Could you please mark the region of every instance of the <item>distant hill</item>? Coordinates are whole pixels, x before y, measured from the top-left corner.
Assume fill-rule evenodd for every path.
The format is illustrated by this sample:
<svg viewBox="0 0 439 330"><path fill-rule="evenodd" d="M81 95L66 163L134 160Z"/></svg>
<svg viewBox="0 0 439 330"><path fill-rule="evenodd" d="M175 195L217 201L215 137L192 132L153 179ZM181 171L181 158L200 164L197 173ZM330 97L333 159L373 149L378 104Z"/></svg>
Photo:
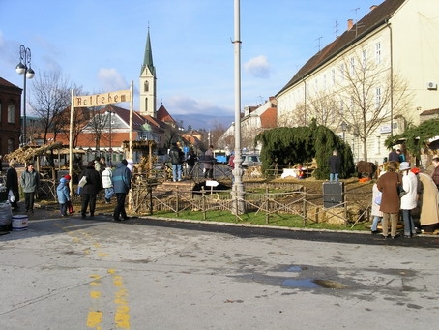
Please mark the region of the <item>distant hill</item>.
<svg viewBox="0 0 439 330"><path fill-rule="evenodd" d="M186 129L191 125L191 128L196 130L203 129L207 131L210 129L214 129L221 125L225 130L230 127L235 120L234 116L217 116L201 114L179 114L175 115L172 115L174 119L178 122L183 121L183 128Z"/></svg>

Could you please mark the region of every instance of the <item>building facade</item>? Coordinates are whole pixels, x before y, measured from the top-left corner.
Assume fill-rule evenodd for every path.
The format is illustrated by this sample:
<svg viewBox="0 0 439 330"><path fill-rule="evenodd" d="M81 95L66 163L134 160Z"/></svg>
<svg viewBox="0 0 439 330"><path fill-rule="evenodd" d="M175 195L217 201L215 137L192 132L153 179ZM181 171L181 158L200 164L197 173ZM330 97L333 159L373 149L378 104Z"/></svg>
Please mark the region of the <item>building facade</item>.
<svg viewBox="0 0 439 330"><path fill-rule="evenodd" d="M438 92L439 70L439 53L434 50L439 32L439 6L436 0L386 0L380 5L371 7L369 13L358 21L348 20L347 30L333 42L314 55L278 93L278 126L299 126L308 125L313 117L320 124L327 126L343 137L352 148L355 161L364 160L381 163L389 152L384 146L385 139L391 134L400 134L411 124L418 125L421 120L421 114L424 110L437 108L439 104Z"/></svg>
<svg viewBox="0 0 439 330"><path fill-rule="evenodd" d="M153 59L151 43L149 29L148 32L143 62L141 66L141 70L139 80L139 85L140 99L139 106L140 114L144 115L148 115L152 117L156 117L157 103L157 83L156 70L153 63Z"/></svg>
<svg viewBox="0 0 439 330"><path fill-rule="evenodd" d="M0 76L0 155L4 155L12 152L18 148L20 143L21 127L20 114L22 89L16 86Z"/></svg>

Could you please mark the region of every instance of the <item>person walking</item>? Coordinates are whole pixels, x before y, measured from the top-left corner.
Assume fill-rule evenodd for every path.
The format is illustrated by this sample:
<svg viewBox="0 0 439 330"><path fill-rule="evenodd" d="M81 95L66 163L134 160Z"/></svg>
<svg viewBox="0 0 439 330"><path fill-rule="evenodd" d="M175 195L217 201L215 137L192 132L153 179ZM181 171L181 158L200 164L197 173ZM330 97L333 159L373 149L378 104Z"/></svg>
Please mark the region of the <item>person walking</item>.
<svg viewBox="0 0 439 330"><path fill-rule="evenodd" d="M37 193L40 186L40 175L34 168L34 163L28 163L25 171L23 171L20 178L20 182L25 199L25 209L26 213L29 212L34 213L34 204L35 194Z"/></svg>
<svg viewBox="0 0 439 330"><path fill-rule="evenodd" d="M15 162L16 161L12 160L9 163L9 167L6 173L6 190L8 194L11 205L14 210L18 210L18 206L17 202L19 201L18 177L15 167ZM12 199L10 193L11 191L14 196L13 200L10 199Z"/></svg>
<svg viewBox="0 0 439 330"><path fill-rule="evenodd" d="M86 181L85 185L81 188L80 192L81 198L81 216L84 220L86 217L87 209L89 206L90 213L90 217L94 217L95 212L96 208L96 201L97 195L102 189L102 185L101 176L99 172L95 168L95 162L91 160L85 168L84 168L79 176L79 181L84 177L86 177Z"/></svg>
<svg viewBox="0 0 439 330"><path fill-rule="evenodd" d="M401 184L401 178L398 172L396 174L397 162L389 162L387 168L387 172L380 176L377 182L377 186L378 190L382 193L382 197L379 211L383 212L383 217L382 221L383 233L384 238L388 238L388 225L390 219L391 225L391 237L394 239L396 236L396 229L398 220L400 201L399 196L397 190L397 186Z"/></svg>
<svg viewBox="0 0 439 330"><path fill-rule="evenodd" d="M399 169L402 174L402 185L403 189L406 193L401 197L400 202L400 208L402 211L402 216L404 224L404 237L409 238L416 235L416 230L412 216L410 211L417 207L417 201L418 189L417 191L418 180L415 174L410 170L410 166L408 162L401 162Z"/></svg>
<svg viewBox="0 0 439 330"><path fill-rule="evenodd" d="M106 204L109 204L114 193L114 191L112 181L112 171L111 166L105 164L105 168L102 172L102 186L104 190L104 199Z"/></svg>
<svg viewBox="0 0 439 330"><path fill-rule="evenodd" d="M170 161L172 165L173 182L180 181L182 181L182 167L184 154L180 148L178 148L177 143L174 142L169 152Z"/></svg>
<svg viewBox="0 0 439 330"><path fill-rule="evenodd" d="M70 200L70 189L68 188L69 182L65 177L62 177L58 186L57 187L56 191L57 193L58 201L60 208L61 216L63 217L67 216L67 209L68 203Z"/></svg>
<svg viewBox="0 0 439 330"><path fill-rule="evenodd" d="M205 152L204 159L204 171L205 169L204 176L206 178L213 179L214 160L213 153L214 146L212 145L210 145L208 150Z"/></svg>
<svg viewBox="0 0 439 330"><path fill-rule="evenodd" d="M125 208L125 204L126 196L131 188L131 184L132 174L131 170L127 167L128 163L124 158L117 166L113 173L112 180L114 191L116 195L117 203L113 213L113 220L117 222L123 220L128 220L129 218L127 215Z"/></svg>
<svg viewBox="0 0 439 330"><path fill-rule="evenodd" d="M332 156L329 158L328 163L328 164L330 168L330 182L338 182L338 175L340 168L341 164L341 160L338 154L337 150L334 150Z"/></svg>

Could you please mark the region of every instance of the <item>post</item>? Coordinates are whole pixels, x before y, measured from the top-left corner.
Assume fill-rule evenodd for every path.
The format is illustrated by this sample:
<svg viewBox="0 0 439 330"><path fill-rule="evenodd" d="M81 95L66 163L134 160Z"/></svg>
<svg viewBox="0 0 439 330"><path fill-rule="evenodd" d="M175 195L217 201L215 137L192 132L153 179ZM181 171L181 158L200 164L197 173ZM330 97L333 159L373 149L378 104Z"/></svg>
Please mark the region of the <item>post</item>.
<svg viewBox="0 0 439 330"><path fill-rule="evenodd" d="M240 26L240 0L234 0L234 30L235 34L233 44L234 44L235 76L235 149L234 168L232 172L234 177L233 187L232 188L232 198L235 202L232 210L235 215L239 215L245 213L244 206L245 208L244 199L244 186L242 180L243 173L242 166L241 135L241 55Z"/></svg>

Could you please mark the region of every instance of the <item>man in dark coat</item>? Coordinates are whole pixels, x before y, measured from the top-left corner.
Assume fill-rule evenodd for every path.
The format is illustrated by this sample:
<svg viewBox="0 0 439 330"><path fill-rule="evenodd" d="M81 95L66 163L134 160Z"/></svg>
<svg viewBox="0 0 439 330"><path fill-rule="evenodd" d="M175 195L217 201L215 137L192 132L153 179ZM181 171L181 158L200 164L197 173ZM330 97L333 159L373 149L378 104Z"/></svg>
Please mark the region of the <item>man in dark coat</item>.
<svg viewBox="0 0 439 330"><path fill-rule="evenodd" d="M393 162L391 161L398 163L400 162L400 158L399 155L395 149L391 149L393 150L389 153L388 162Z"/></svg>
<svg viewBox="0 0 439 330"><path fill-rule="evenodd" d="M335 150L334 149L333 154L330 158L329 157L328 164L330 168L330 182L338 182L338 175L340 168L341 164L341 160L339 156L338 155L337 150Z"/></svg>
<svg viewBox="0 0 439 330"><path fill-rule="evenodd" d="M178 147L177 143L172 143L172 146L169 152L169 155L172 166L173 180L174 182L178 181L182 181L182 166L183 162L184 154L180 148Z"/></svg>
<svg viewBox="0 0 439 330"><path fill-rule="evenodd" d="M10 167L8 168L6 176L6 190L9 195L9 191L12 191L14 195L15 196L14 201L11 201L11 205L15 211L16 209L17 211L18 207L17 203L19 200L18 177L17 174L15 167L15 161L11 160L9 164Z"/></svg>
<svg viewBox="0 0 439 330"><path fill-rule="evenodd" d="M126 196L131 188L131 184L132 174L131 170L127 167L128 163L124 158L116 168L113 173L112 177L112 181L115 195L116 195L117 203L113 213L113 217L114 221L121 221L120 216L124 220L129 220L125 208L125 204Z"/></svg>
<svg viewBox="0 0 439 330"><path fill-rule="evenodd" d="M87 208L89 205L90 211L90 217L94 217L96 206L96 199L97 195L102 189L102 182L100 173L95 169L95 164L92 160L82 171L78 179L81 180L85 175L87 183L81 188L80 192L81 198L81 214L82 218L86 218Z"/></svg>

